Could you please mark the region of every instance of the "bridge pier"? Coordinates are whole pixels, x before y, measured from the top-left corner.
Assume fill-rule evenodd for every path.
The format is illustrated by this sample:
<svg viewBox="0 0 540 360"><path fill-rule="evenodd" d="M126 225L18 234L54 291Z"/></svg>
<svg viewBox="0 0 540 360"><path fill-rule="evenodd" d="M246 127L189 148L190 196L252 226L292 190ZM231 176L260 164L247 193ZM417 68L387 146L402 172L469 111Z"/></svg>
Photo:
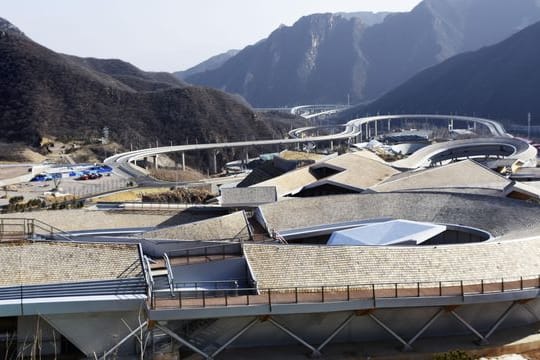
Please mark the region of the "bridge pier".
<svg viewBox="0 0 540 360"><path fill-rule="evenodd" d="M213 174L216 174L217 172L217 153L219 153L215 150L212 151L212 155L213 163L212 161L213 167Z"/></svg>
<svg viewBox="0 0 540 360"><path fill-rule="evenodd" d="M181 153L182 161L182 171L185 171L185 152L183 152Z"/></svg>
<svg viewBox="0 0 540 360"><path fill-rule="evenodd" d="M333 151L334 149L334 143L332 139L330 142L330 150Z"/></svg>
<svg viewBox="0 0 540 360"><path fill-rule="evenodd" d="M153 156L154 168L157 170L159 168L158 161L158 156L157 154Z"/></svg>

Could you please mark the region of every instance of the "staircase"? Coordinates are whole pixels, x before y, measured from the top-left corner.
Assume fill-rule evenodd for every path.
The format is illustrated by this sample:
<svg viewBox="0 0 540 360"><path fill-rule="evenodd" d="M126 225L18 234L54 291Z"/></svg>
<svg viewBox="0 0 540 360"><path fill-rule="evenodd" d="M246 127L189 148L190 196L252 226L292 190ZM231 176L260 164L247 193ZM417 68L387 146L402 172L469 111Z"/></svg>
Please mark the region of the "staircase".
<svg viewBox="0 0 540 360"><path fill-rule="evenodd" d="M55 227L36 219L26 218L0 218L0 242L19 242L29 240L42 239L68 241L73 241L68 233Z"/></svg>

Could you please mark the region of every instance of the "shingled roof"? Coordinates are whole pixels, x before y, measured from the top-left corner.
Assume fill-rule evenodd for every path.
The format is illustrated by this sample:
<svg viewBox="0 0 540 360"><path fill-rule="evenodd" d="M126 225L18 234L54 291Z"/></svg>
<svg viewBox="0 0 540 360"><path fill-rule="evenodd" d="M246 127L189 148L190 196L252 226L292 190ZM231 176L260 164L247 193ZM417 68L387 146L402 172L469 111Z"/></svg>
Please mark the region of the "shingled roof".
<svg viewBox="0 0 540 360"><path fill-rule="evenodd" d="M408 172L390 178L379 184L372 186L371 189L378 192L383 192L413 190L428 190L461 189L463 193L471 190L478 189L495 190L502 196L506 195L507 190L511 187L512 181L472 160L465 160L459 162L453 163L443 166L431 168L422 171Z"/></svg>
<svg viewBox="0 0 540 360"><path fill-rule="evenodd" d="M236 238L249 238L248 225L243 210L230 214L214 218L176 226L162 228L143 233L141 236L146 239L192 240L220 240Z"/></svg>
<svg viewBox="0 0 540 360"><path fill-rule="evenodd" d="M319 186L330 185L354 190L359 192L384 180L393 175L399 173L399 171L384 163L367 157L361 152L348 153L313 165L288 172L282 175L255 185L253 186L275 186L277 191L278 196L282 197L288 195L297 193L304 189L311 189ZM330 169L329 175L321 178L316 171L326 168Z"/></svg>
<svg viewBox="0 0 540 360"><path fill-rule="evenodd" d="M540 271L540 239L462 245L419 247L336 246L294 245L272 245L244 244L244 252L253 274L259 288L310 287L319 289L323 286L356 285L379 283L405 283L492 279L512 278L517 279L521 276L536 276Z"/></svg>
<svg viewBox="0 0 540 360"><path fill-rule="evenodd" d="M384 218L389 218L438 223L463 225L484 230L495 236L513 237L514 234L534 230L540 233L540 206L522 201L506 198L480 195L425 192L413 193L381 193L341 195L297 199L270 204L262 205L256 210L261 214L256 218L264 220L264 228L279 231L306 228L326 224L335 224L351 221ZM286 216L282 214L294 214L294 216Z"/></svg>
<svg viewBox="0 0 540 360"><path fill-rule="evenodd" d="M32 285L54 283L63 283L89 281L110 280L121 278L143 277L141 261L139 255L139 249L137 245L118 244L99 244L64 242L24 242L22 243L0 243L0 286Z"/></svg>

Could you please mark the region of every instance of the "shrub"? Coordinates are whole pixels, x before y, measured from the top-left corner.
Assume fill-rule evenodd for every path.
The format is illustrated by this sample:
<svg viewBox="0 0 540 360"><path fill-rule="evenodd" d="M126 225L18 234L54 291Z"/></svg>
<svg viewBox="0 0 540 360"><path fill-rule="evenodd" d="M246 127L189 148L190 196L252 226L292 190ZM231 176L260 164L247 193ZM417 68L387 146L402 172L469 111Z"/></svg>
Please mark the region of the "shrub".
<svg viewBox="0 0 540 360"><path fill-rule="evenodd" d="M461 350L455 350L457 351L453 351L437 354L433 357L433 360L471 360L475 359L465 352Z"/></svg>
<svg viewBox="0 0 540 360"><path fill-rule="evenodd" d="M9 204L13 205L21 202L25 199L24 198L23 196L14 196L9 199Z"/></svg>

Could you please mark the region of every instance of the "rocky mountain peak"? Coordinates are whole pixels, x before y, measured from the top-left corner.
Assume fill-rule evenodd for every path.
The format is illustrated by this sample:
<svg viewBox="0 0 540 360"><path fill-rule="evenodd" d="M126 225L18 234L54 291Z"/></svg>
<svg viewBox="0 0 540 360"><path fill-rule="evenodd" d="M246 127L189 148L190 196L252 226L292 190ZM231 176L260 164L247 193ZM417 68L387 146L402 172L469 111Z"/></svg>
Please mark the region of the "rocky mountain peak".
<svg viewBox="0 0 540 360"><path fill-rule="evenodd" d="M17 35L24 36L24 33L19 29L11 23L5 19L0 17L0 33L16 34Z"/></svg>

